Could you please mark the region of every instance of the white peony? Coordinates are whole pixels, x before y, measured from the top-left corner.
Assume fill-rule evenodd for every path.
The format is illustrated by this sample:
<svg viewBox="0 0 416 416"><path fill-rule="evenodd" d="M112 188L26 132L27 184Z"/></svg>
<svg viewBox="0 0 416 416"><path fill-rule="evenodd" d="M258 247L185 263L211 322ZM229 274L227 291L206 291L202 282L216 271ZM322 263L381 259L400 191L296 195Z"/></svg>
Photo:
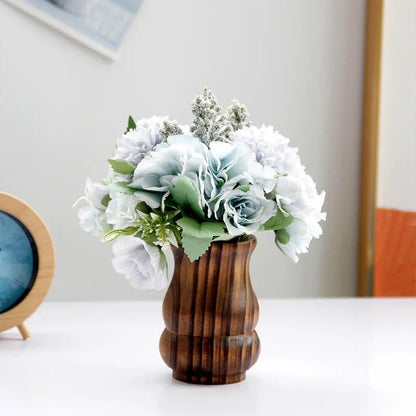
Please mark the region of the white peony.
<svg viewBox="0 0 416 416"><path fill-rule="evenodd" d="M163 122L168 120L168 116L153 116L153 117L136 121L136 129L131 129L116 141L116 146L113 158L120 161L125 161L135 167L145 157L147 153L154 149L158 144L162 142L160 135L160 130L163 126Z"/></svg>
<svg viewBox="0 0 416 416"><path fill-rule="evenodd" d="M300 165L300 160L297 154L297 149L289 146L289 139L283 136L274 130L272 126L263 126L259 128L253 126L244 127L240 130L236 131L231 134L231 138L234 143L246 143L254 153L258 162L264 166L270 166L278 174L284 174L292 170Z"/></svg>
<svg viewBox="0 0 416 416"><path fill-rule="evenodd" d="M116 272L123 274L129 281L132 287L144 290L149 289L160 290L166 288L169 282L167 275L167 261L164 253L159 247L149 244L139 238L131 236L120 236L113 245L114 258L112 264Z"/></svg>

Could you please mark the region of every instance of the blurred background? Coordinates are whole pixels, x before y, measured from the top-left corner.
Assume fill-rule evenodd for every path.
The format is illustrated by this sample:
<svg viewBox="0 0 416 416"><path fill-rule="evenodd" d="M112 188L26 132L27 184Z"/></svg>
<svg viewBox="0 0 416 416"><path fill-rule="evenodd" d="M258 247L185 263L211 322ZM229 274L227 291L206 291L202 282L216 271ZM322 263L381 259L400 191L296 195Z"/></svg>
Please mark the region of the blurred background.
<svg viewBox="0 0 416 416"><path fill-rule="evenodd" d="M364 61L365 1L301 0L243 0L177 1L144 0L121 45L119 59L113 62L5 3L0 3L0 190L21 198L38 212L49 228L55 245L57 266L54 281L47 300L108 300L161 299L165 292L140 292L131 288L127 280L113 271L111 247L81 230L73 204L82 195L86 177L98 182L107 172L107 159L111 157L116 140L124 130L129 113L136 119L165 114L182 123L191 123L190 101L206 86L214 91L224 107L235 97L247 106L254 125L272 124L296 146L306 170L316 181L319 190L327 191L325 206L328 216L322 237L312 242L309 254L302 256L298 264L294 264L274 246L272 233L257 236L259 243L251 263L252 281L258 297L328 297L355 296L357 287L361 121Z"/></svg>

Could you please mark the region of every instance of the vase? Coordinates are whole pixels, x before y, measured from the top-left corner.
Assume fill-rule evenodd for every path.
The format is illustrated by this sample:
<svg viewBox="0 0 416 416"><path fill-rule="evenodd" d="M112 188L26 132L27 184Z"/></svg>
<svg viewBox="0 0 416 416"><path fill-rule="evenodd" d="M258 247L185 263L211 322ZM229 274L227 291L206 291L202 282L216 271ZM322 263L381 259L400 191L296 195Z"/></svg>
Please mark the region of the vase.
<svg viewBox="0 0 416 416"><path fill-rule="evenodd" d="M260 343L258 335L254 329L258 321L259 311L258 302L250 281L249 266L250 258L257 242L255 236L250 236L246 242L214 242L204 255L192 263L185 254L182 247L172 247L174 258L174 273L163 303L163 315L166 327L160 338L160 353L165 362L173 371L173 377L178 380L190 383L203 384L227 384L239 382L245 379L246 371L256 362L260 352Z"/></svg>

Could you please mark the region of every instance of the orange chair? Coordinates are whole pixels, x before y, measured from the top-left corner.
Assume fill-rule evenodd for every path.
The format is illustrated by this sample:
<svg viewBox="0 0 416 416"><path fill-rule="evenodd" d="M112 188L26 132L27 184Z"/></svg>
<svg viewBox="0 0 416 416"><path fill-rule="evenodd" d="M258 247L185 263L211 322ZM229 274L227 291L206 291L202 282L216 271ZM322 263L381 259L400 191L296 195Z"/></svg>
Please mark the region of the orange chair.
<svg viewBox="0 0 416 416"><path fill-rule="evenodd" d="M416 212L409 212L392 209L380 208L376 208L376 214L374 280L374 296L416 296Z"/></svg>

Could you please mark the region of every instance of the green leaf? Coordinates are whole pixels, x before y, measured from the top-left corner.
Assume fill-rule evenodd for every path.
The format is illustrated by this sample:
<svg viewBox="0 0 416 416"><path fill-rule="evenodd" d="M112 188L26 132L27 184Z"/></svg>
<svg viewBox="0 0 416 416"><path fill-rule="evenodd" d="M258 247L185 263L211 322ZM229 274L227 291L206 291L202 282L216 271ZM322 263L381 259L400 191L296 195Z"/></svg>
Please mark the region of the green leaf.
<svg viewBox="0 0 416 416"><path fill-rule="evenodd" d="M139 211L146 214L150 213L151 209L150 208L145 202L142 201L138 203L135 208Z"/></svg>
<svg viewBox="0 0 416 416"><path fill-rule="evenodd" d="M192 262L198 259L209 247L213 238L224 234L224 224L217 222L200 222L194 219L188 217L184 217L177 221L177 223L182 229L182 244L186 254Z"/></svg>
<svg viewBox="0 0 416 416"><path fill-rule="evenodd" d="M173 199L184 214L204 218L204 214L200 206L199 201L199 193L195 186L190 178L186 177L180 177L177 181L175 185L169 187L172 199Z"/></svg>
<svg viewBox="0 0 416 416"><path fill-rule="evenodd" d="M101 203L104 207L108 207L109 201L110 203L110 198L109 194L107 194L102 198Z"/></svg>
<svg viewBox="0 0 416 416"><path fill-rule="evenodd" d="M136 189L132 188L129 187L130 182L114 182L107 185L107 189L123 193L133 195L136 191Z"/></svg>
<svg viewBox="0 0 416 416"><path fill-rule="evenodd" d="M164 214L167 216L168 220L170 220L170 221L174 219L180 212L179 210L175 210L169 211L165 210Z"/></svg>
<svg viewBox="0 0 416 416"><path fill-rule="evenodd" d="M281 210L278 210L276 215L272 217L262 226L262 230L278 230L283 229L290 225L293 221L293 217L291 215L283 213Z"/></svg>
<svg viewBox="0 0 416 416"><path fill-rule="evenodd" d="M182 244L182 238L179 230L175 225L171 225L169 228L172 232L178 244Z"/></svg>
<svg viewBox="0 0 416 416"><path fill-rule="evenodd" d="M138 227L131 226L124 229L113 230L109 232L104 235L103 240L104 242L108 242L113 240L117 238L118 236L123 235L132 235L136 233L138 231Z"/></svg>
<svg viewBox="0 0 416 416"><path fill-rule="evenodd" d="M199 238L184 234L182 238L182 244L184 248L185 254L187 255L191 262L193 262L203 255L209 247L211 243L211 238Z"/></svg>
<svg viewBox="0 0 416 416"><path fill-rule="evenodd" d="M187 217L183 217L176 222L183 229L183 233L197 238L210 238L224 234L224 224L219 222L200 222L194 219Z"/></svg>
<svg viewBox="0 0 416 416"><path fill-rule="evenodd" d="M124 161L120 161L112 159L108 159L108 161L115 172L121 174L127 175L129 174L133 174L135 170L135 167L129 164L128 162Z"/></svg>
<svg viewBox="0 0 416 416"><path fill-rule="evenodd" d="M129 115L127 128L125 132L125 135L129 130L134 129L136 128L136 124L132 116L130 115Z"/></svg>
<svg viewBox="0 0 416 416"><path fill-rule="evenodd" d="M278 243L286 245L290 240L290 236L288 232L284 229L280 229L275 231L275 243L278 244Z"/></svg>

